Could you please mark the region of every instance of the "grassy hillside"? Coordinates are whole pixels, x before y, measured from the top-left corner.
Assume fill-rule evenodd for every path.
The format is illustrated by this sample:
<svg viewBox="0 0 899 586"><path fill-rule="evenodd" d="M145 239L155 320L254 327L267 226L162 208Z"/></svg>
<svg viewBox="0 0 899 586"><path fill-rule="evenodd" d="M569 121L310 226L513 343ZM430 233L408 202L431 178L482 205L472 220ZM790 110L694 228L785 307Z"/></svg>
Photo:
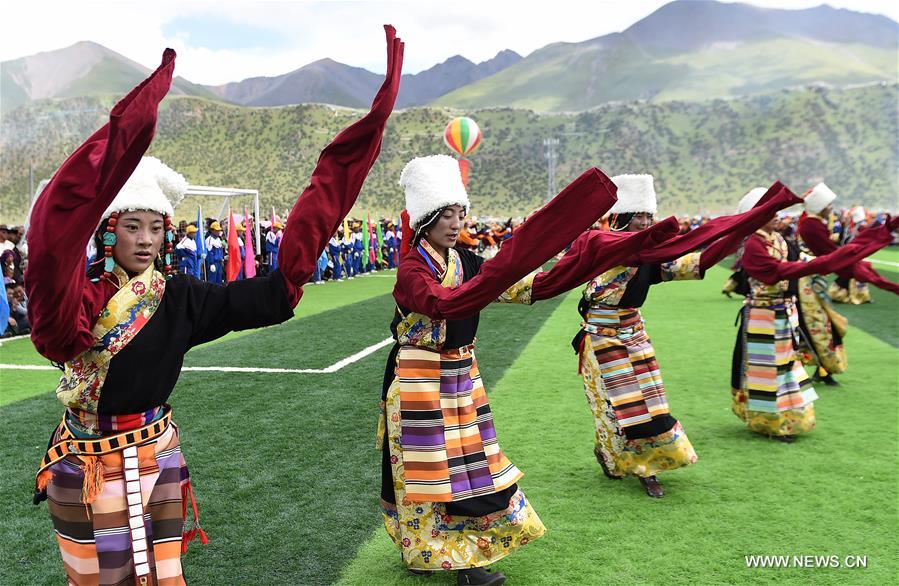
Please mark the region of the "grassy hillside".
<svg viewBox="0 0 899 586"><path fill-rule="evenodd" d="M442 128L452 116L464 113L475 117L484 132L483 146L473 155L470 187L474 215L523 215L538 206L546 196L546 166L541 139L552 136L560 139L558 178L559 188L593 164L609 173L648 172L654 173L662 212L729 212L747 189L781 179L799 191L824 179L847 204L860 201L871 207L897 207L897 85L883 84L844 90L794 90L732 100L615 103L574 115L542 115L526 110L500 109L467 112L445 109L410 109L393 114L384 139L382 153L367 182L356 210L395 215L403 202L397 179L403 164L414 156L448 152L442 141ZM157 136L150 151L184 174L191 183L259 188L264 208L288 209L306 183L321 149L338 131L360 116L359 111L311 105L270 108L244 108L200 99L170 97L161 109ZM80 98L56 102L38 102L4 116L0 130L0 222L20 222L27 211L28 165L33 164L36 182L49 175L86 136L103 124L113 100L101 98ZM196 214L192 201L179 208L185 218ZM203 209L217 211L219 203L207 202Z"/></svg>
<svg viewBox="0 0 899 586"><path fill-rule="evenodd" d="M854 43L828 43L797 39L776 38L746 42L714 45L697 51L651 54L638 44L622 38L587 43L550 45L498 74L449 93L436 100L433 105L466 108L506 106L544 111L580 111L609 101L624 100L699 100L756 94L821 82L836 86L881 81L895 82L897 59L893 50Z"/></svg>

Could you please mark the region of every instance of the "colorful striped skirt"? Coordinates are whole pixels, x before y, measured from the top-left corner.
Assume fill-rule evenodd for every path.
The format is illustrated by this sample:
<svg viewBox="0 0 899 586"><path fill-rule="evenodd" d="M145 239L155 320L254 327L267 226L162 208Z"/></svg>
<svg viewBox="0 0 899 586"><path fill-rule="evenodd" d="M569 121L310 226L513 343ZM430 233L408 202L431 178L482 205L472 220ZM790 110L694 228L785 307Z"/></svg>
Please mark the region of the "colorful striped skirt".
<svg viewBox="0 0 899 586"><path fill-rule="evenodd" d="M132 584L171 585L184 584L180 557L190 540L197 534L205 544L206 537L199 525L186 464L180 449L177 426L170 421L170 410L166 407L166 419L159 420L156 413L106 417L70 412L54 433L38 479L38 490L45 490L49 508L69 584ZM95 429L104 426L101 437L84 435L84 429ZM187 522L189 504L193 509L193 523Z"/></svg>
<svg viewBox="0 0 899 586"><path fill-rule="evenodd" d="M818 397L796 352L799 319L797 309L792 300L756 300L749 298L741 313L741 325L734 351L732 386L732 410L753 431L767 435L793 435L809 431L815 427L814 402Z"/></svg>
<svg viewBox="0 0 899 586"><path fill-rule="evenodd" d="M455 570L486 566L503 559L513 551L544 535L545 527L521 490L517 489L503 506L498 506L496 511L476 516L451 514L453 503L411 501L406 490L407 463L402 438L399 380L395 380L389 389L385 405L386 434L387 444L381 449L388 450L395 504L381 500L383 520L388 534L401 553L404 564L411 569L424 570ZM480 500L476 496L471 501Z"/></svg>
<svg viewBox="0 0 899 586"><path fill-rule="evenodd" d="M611 475L646 477L697 462L697 456L681 425L670 413L664 386L651 342L645 331L641 314L638 310L625 308L603 310L603 315L597 318L595 309L591 308L579 348L579 370L583 377L585 393L593 415L596 429L594 453Z"/></svg>

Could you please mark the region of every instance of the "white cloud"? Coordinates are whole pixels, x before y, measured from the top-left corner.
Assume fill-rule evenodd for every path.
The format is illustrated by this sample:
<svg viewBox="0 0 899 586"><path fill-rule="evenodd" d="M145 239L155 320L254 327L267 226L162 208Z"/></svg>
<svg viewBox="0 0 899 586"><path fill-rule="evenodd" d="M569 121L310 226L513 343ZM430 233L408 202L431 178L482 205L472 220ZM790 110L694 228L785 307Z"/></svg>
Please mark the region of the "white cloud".
<svg viewBox="0 0 899 586"><path fill-rule="evenodd" d="M217 84L262 75L279 75L324 57L382 73L385 66L382 23L392 23L406 43L405 72L416 73L459 53L476 62L491 58L500 50L511 49L525 55L551 42L575 42L622 30L666 3L662 0L539 0L484 0L368 2L268 2L244 0L220 0L216 2L132 1L37 1L6 3L0 14L0 61L66 46L81 40L93 40L151 68L157 64L163 48L169 45L179 51L178 74L197 83ZM165 38L165 24L179 17L212 15L271 31L290 40L282 49L213 50L192 45L188 35ZM830 5L899 17L899 3L870 0L829 0ZM803 8L820 4L822 0L752 0L754 4L770 7Z"/></svg>

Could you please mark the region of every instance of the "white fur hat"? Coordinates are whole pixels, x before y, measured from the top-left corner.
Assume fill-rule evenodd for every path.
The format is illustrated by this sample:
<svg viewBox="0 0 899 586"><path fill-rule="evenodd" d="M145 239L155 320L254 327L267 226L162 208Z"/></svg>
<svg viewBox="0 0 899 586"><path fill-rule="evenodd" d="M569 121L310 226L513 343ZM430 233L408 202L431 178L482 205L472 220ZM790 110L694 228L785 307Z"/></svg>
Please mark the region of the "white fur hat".
<svg viewBox="0 0 899 586"><path fill-rule="evenodd" d="M744 213L752 209L761 199L767 191L767 189L762 187L756 187L751 190L742 197L738 205L737 213Z"/></svg>
<svg viewBox="0 0 899 586"><path fill-rule="evenodd" d="M101 219L105 219L115 212L146 210L153 211L170 217L174 215L173 207L179 203L184 196L187 189L187 182L185 178L154 157L143 157L135 170L104 213Z"/></svg>
<svg viewBox="0 0 899 586"><path fill-rule="evenodd" d="M804 201L804 207L809 213L818 214L822 211L836 199L836 194L822 182L817 184L807 196Z"/></svg>
<svg viewBox="0 0 899 586"><path fill-rule="evenodd" d="M434 155L412 159L407 163L401 173L399 183L404 188L406 205L412 227L415 228L432 213L450 205L461 205L467 211L470 207L469 199L462 181L459 165L455 158L445 155Z"/></svg>
<svg viewBox="0 0 899 586"><path fill-rule="evenodd" d="M649 174L623 174L611 178L617 187L617 201L610 210L611 214L628 213L647 213L654 214L658 211L653 176Z"/></svg>

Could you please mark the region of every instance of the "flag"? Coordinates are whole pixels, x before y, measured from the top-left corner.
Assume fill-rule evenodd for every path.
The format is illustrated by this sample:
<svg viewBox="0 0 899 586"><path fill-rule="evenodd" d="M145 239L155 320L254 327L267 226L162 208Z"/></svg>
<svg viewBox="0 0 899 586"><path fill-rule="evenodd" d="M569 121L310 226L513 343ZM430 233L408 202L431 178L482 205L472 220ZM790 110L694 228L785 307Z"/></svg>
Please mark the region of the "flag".
<svg viewBox="0 0 899 586"><path fill-rule="evenodd" d="M207 254L205 246L205 234L204 225L202 217L201 206L198 206L197 218L196 223L197 231L194 236L196 247L197 260L194 277L201 278L201 267L205 266L205 258Z"/></svg>
<svg viewBox="0 0 899 586"><path fill-rule="evenodd" d="M363 258L366 265L373 265L370 253L370 227L371 229L370 213L367 213L367 224L366 229L362 232L363 248L365 252Z"/></svg>
<svg viewBox="0 0 899 586"><path fill-rule="evenodd" d="M245 277L249 279L256 276L255 250L254 247L253 238L255 233L248 216L246 206L244 210L245 232L245 256L244 269Z"/></svg>
<svg viewBox="0 0 899 586"><path fill-rule="evenodd" d="M383 260L381 244L382 244L384 240L381 226L380 222L376 222L376 228L377 240L376 253L377 261L379 266L382 264Z"/></svg>
<svg viewBox="0 0 899 586"><path fill-rule="evenodd" d="M232 212L230 206L228 216L229 220L227 246L228 244L228 259L226 269L226 280L230 282L237 280L241 267L241 262L237 231Z"/></svg>
<svg viewBox="0 0 899 586"><path fill-rule="evenodd" d="M370 214L369 217L369 223L367 229L370 235L370 240L375 241L374 227L370 219ZM375 265L376 261L376 257L375 252L373 247L368 250L368 252L371 265Z"/></svg>

